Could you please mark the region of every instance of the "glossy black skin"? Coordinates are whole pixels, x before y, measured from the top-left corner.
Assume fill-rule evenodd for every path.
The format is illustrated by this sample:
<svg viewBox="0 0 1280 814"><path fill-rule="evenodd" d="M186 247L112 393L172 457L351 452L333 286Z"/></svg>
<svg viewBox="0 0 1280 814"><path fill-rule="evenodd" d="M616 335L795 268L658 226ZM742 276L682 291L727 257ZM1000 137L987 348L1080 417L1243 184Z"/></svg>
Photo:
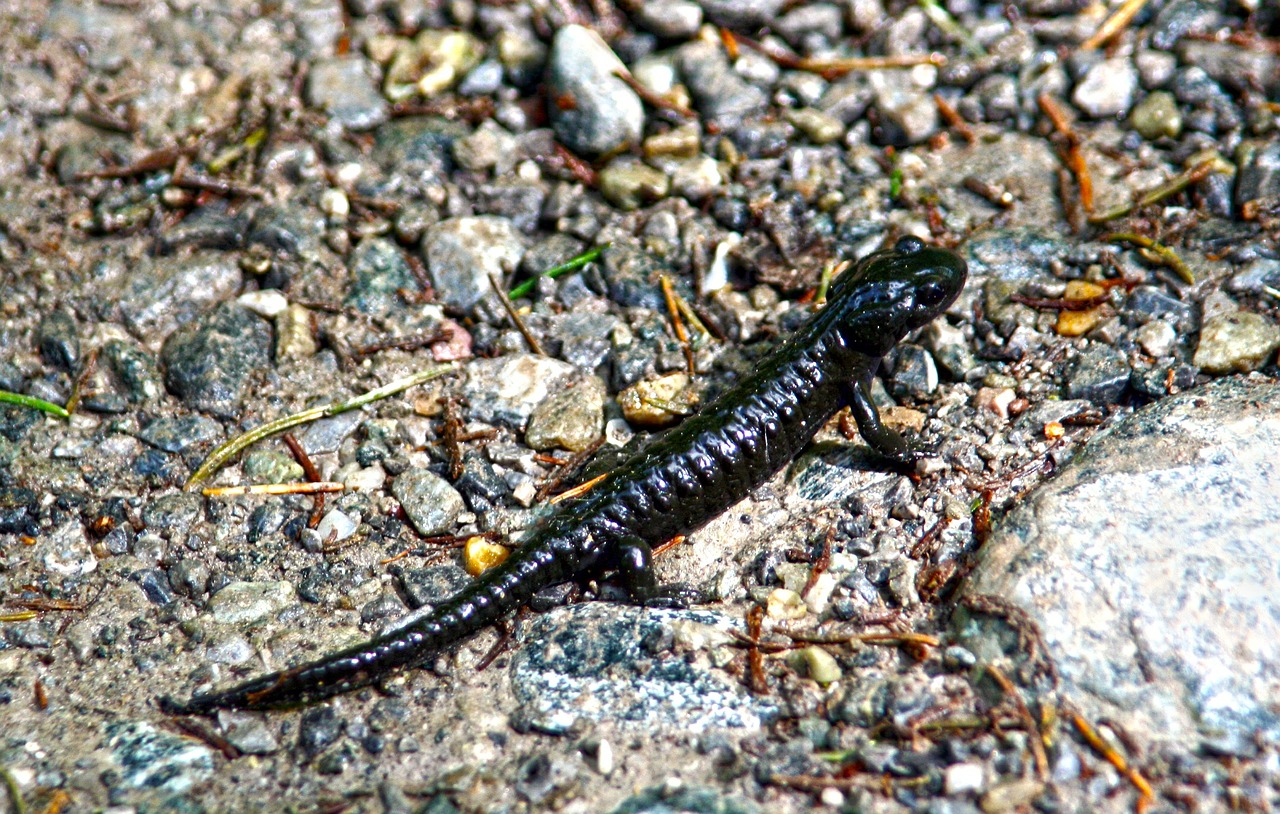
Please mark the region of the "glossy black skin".
<svg viewBox="0 0 1280 814"><path fill-rule="evenodd" d="M414 624L307 664L257 678L223 691L195 696L185 704L162 698L162 706L171 713L206 713L218 708L264 709L303 706L370 684L398 670L417 664L520 609L542 588L615 571L634 602L653 603L685 600L680 591L666 592L657 585L650 563L650 548L701 526L736 503L793 459L836 411L849 405L861 433L873 449L894 462L909 465L923 455L881 423L867 389L883 355L908 333L938 317L961 291L967 275L964 261L949 251L927 247L916 238L904 238L892 249L871 254L832 284L825 307L762 361L755 371L711 404L611 472L606 479L547 519L508 559Z"/></svg>

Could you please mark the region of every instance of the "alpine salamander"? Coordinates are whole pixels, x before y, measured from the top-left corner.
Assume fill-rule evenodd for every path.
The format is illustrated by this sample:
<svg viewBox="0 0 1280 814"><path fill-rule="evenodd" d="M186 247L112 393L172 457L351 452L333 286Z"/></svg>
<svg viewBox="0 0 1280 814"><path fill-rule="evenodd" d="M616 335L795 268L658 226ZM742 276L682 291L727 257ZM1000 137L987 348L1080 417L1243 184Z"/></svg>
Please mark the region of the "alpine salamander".
<svg viewBox="0 0 1280 814"><path fill-rule="evenodd" d="M517 611L541 590L555 584L614 572L634 602L679 604L687 595L658 586L651 565L651 548L701 526L735 504L791 461L836 411L848 405L863 437L876 452L899 464L912 464L923 455L881 422L869 395L869 384L883 356L905 335L938 317L957 296L966 280L966 264L956 254L905 236L891 249L870 254L833 282L825 307L759 363L756 369L712 403L626 461L582 497L562 507L533 530L508 559L410 625L312 662L256 678L224 690L196 695L184 703L162 698L162 707L174 714L203 714L219 708L269 709L303 706L361 687L425 660Z"/></svg>

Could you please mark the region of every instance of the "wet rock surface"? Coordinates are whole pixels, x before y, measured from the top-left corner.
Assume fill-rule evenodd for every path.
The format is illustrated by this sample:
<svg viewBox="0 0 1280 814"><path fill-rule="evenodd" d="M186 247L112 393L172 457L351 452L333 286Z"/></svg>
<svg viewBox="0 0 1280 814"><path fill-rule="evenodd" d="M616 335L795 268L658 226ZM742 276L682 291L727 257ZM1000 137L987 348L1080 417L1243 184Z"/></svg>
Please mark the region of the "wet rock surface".
<svg viewBox="0 0 1280 814"><path fill-rule="evenodd" d="M596 811L1129 812L1138 787L1088 744L1067 712L1078 711L1155 789L1147 810L1266 810L1278 788L1268 544L1274 520L1249 477L1269 477L1280 279L1274 4L1152 0L1106 43L1086 44L1102 22L1099 4L1062 0L1010 4L668 0L654 3L341 2L148 4L38 0L0 24L0 389L76 407L66 420L10 400L0 403L0 759L6 794L30 811ZM219 688L340 649L416 619L471 582L471 548L498 555L550 510L547 496L600 473L739 379L810 314L824 271L908 235L955 248L970 262L970 283L947 315L896 348L870 383L886 423L932 453L912 471L897 471L831 424L780 476L658 558L659 580L700 590L706 605L681 611L591 601L625 596L608 570L535 596L531 609L402 674L311 709L171 721L154 699ZM202 495L186 481L218 444L262 425L366 393L449 359L450 375L290 429L303 454L273 435L228 458L205 486L333 479L346 489L331 495ZM1059 534L1085 550L1053 580L1022 560L998 595L956 592L993 527L991 543ZM1029 527L1022 520L1068 492L1077 512ZM1110 604L1059 590L1067 576ZM604 440L596 457L576 471L578 452ZM510 316L492 289L517 290ZM1044 643L1016 623L1034 613ZM1096 543L1143 519L1105 552Z"/></svg>

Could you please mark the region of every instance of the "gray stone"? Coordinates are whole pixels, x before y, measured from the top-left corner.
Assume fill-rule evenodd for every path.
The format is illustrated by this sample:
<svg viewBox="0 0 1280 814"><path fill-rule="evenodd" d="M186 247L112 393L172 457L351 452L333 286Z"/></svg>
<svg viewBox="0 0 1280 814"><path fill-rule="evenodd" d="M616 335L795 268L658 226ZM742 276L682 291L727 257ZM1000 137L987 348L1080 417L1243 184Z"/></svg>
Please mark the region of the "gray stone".
<svg viewBox="0 0 1280 814"><path fill-rule="evenodd" d="M129 788L183 794L212 775L214 766L213 751L194 739L161 730L151 723L138 721L122 721L105 723L106 743L115 771L119 772L124 785Z"/></svg>
<svg viewBox="0 0 1280 814"><path fill-rule="evenodd" d="M672 611L587 603L568 606L538 616L523 634L511 668L513 689L521 705L521 715L532 727L547 733L566 733L580 717L652 733L655 729L697 733L710 728L756 729L778 714L770 699L750 696L741 685L711 670L707 663L683 658L655 658L646 642L672 636L674 627L689 626L704 632L707 639L727 641L732 622L719 614L703 611ZM651 669L639 671L634 665L644 659Z"/></svg>
<svg viewBox="0 0 1280 814"><path fill-rule="evenodd" d="M492 359L479 359L469 363L463 393L471 409L473 419L490 423L502 423L522 431L535 407L564 385L577 370L565 362L531 354L512 354Z"/></svg>
<svg viewBox="0 0 1280 814"><path fill-rule="evenodd" d="M404 305L398 292L402 290L417 291L419 287L402 249L391 240L369 236L356 245L349 262L352 278L343 304L374 316L383 316Z"/></svg>
<svg viewBox="0 0 1280 814"><path fill-rule="evenodd" d="M138 438L148 444L166 452L178 453L192 446L213 441L222 436L222 426L217 422L199 414L161 417L150 423L136 434Z"/></svg>
<svg viewBox="0 0 1280 814"><path fill-rule="evenodd" d="M233 253L202 251L186 257L167 257L144 260L131 267L117 293L109 297L111 304L108 313L116 308L123 323L137 335L147 337L165 336L181 325L185 325L213 305L233 297L242 285L242 275Z"/></svg>
<svg viewBox="0 0 1280 814"><path fill-rule="evenodd" d="M931 137L939 127L939 115L937 106L927 88L922 87L914 81L911 72L898 70L879 70L868 72L868 78L875 95L875 106L881 117L881 127L875 138L880 143L902 146L920 143Z"/></svg>
<svg viewBox="0 0 1280 814"><path fill-rule="evenodd" d="M639 141L644 121L643 107L639 96L614 73L628 70L597 34L581 25L568 25L558 30L552 45L547 74L547 111L558 140L571 151L590 158L614 152Z"/></svg>
<svg viewBox="0 0 1280 814"><path fill-rule="evenodd" d="M592 377L571 388L565 389L547 398L535 408L530 417L524 439L531 448L539 450L563 448L577 453L588 448L602 435L605 389L603 382Z"/></svg>
<svg viewBox="0 0 1280 814"><path fill-rule="evenodd" d="M273 341L270 324L239 305L224 304L195 322L176 331L166 339L161 353L167 387L190 407L222 417L235 417L251 376L269 365Z"/></svg>
<svg viewBox="0 0 1280 814"><path fill-rule="evenodd" d="M962 590L967 595L997 595L1017 604L1038 624L1069 699L1090 718L1113 717L1142 742L1185 744L1198 733L1242 740L1280 737L1280 712L1275 705L1275 676L1280 673L1280 550L1273 544L1280 521L1280 425L1273 406L1280 402L1280 384L1236 376L1152 404L1094 437L1072 462L1018 505L979 551L979 564ZM969 626L963 643L986 661L996 658L991 632Z"/></svg>
<svg viewBox="0 0 1280 814"><path fill-rule="evenodd" d="M199 517L203 508L203 500L200 495L193 493L182 492L155 498L142 509L142 519L148 530L175 535L184 536Z"/></svg>
<svg viewBox="0 0 1280 814"><path fill-rule="evenodd" d="M714 44L695 42L680 48L677 55L678 66L698 110L704 119L713 121L722 126L732 126L747 116L765 111L768 99L764 91L748 83L733 70L722 50Z"/></svg>
<svg viewBox="0 0 1280 814"><path fill-rule="evenodd" d="M719 25L732 29L747 30L775 21L785 4L783 0L698 0L709 20Z"/></svg>
<svg viewBox="0 0 1280 814"><path fill-rule="evenodd" d="M467 125L440 117L421 116L392 120L377 129L373 158L388 172L420 184L442 184L453 169L453 150L456 141L469 135L471 131Z"/></svg>
<svg viewBox="0 0 1280 814"><path fill-rule="evenodd" d="M928 400L936 391L939 383L938 372L933 358L929 352L917 345L905 343L898 346L891 385L894 396L900 398L907 397L917 400Z"/></svg>
<svg viewBox="0 0 1280 814"><path fill-rule="evenodd" d="M223 587L210 597L207 612L214 623L247 627L264 621L284 608L296 602L297 598L293 585L285 581L273 582L232 582Z"/></svg>
<svg viewBox="0 0 1280 814"><path fill-rule="evenodd" d="M1132 105L1134 96L1138 88L1138 75L1129 57L1123 56L1102 61L1093 66L1077 84L1072 95L1072 102L1091 118L1106 118L1126 114Z"/></svg>
<svg viewBox="0 0 1280 814"><path fill-rule="evenodd" d="M516 227L508 219L491 216L450 218L431 227L425 236L423 252L433 285L441 302L463 309L472 308L491 291L490 274L503 277L517 267L525 249L525 241Z"/></svg>
<svg viewBox="0 0 1280 814"><path fill-rule="evenodd" d="M701 28L703 17L702 7L691 0L656 0L638 4L635 11L635 18L637 23L660 37L678 40L690 39Z"/></svg>
<svg viewBox="0 0 1280 814"><path fill-rule="evenodd" d="M1130 367L1123 354L1110 345L1092 343L1088 349L1077 357L1068 365L1066 373L1066 396L1070 399L1085 399L1099 405L1115 404L1128 384L1130 373Z"/></svg>
<svg viewBox="0 0 1280 814"><path fill-rule="evenodd" d="M255 755L267 755L279 750L280 744L262 716L258 714L239 711L223 710L218 713L218 722L227 740L244 754Z"/></svg>
<svg viewBox="0 0 1280 814"><path fill-rule="evenodd" d="M1216 314L1205 320L1192 363L1204 372L1212 374L1242 373L1253 371L1264 365L1280 345L1280 327L1261 314L1243 311Z"/></svg>
<svg viewBox="0 0 1280 814"><path fill-rule="evenodd" d="M36 339L41 355L46 363L65 370L74 372L80 361L80 340L76 323L74 318L65 308L57 308L45 315L38 324Z"/></svg>
<svg viewBox="0 0 1280 814"><path fill-rule="evenodd" d="M120 340L110 340L104 344L102 356L125 389L128 399L135 404L150 401L158 397L164 392L162 377L154 357L145 351Z"/></svg>
<svg viewBox="0 0 1280 814"><path fill-rule="evenodd" d="M348 411L310 423L307 429L297 438L309 455L315 455L338 452L342 442L358 428L365 418L359 411Z"/></svg>
<svg viewBox="0 0 1280 814"><path fill-rule="evenodd" d="M456 489L441 477L426 469L409 469L395 478L390 489L421 536L431 536L451 532L458 516L466 507L461 495Z"/></svg>
<svg viewBox="0 0 1280 814"><path fill-rule="evenodd" d="M315 262L325 247L324 241L327 225L325 215L318 208L306 206L298 201L261 206L254 215L248 231L247 241L270 251Z"/></svg>
<svg viewBox="0 0 1280 814"><path fill-rule="evenodd" d="M316 61L309 70L307 84L307 102L326 111L332 119L348 130L359 131L373 129L387 120L390 106L377 86L376 69L367 59L359 56L345 56Z"/></svg>

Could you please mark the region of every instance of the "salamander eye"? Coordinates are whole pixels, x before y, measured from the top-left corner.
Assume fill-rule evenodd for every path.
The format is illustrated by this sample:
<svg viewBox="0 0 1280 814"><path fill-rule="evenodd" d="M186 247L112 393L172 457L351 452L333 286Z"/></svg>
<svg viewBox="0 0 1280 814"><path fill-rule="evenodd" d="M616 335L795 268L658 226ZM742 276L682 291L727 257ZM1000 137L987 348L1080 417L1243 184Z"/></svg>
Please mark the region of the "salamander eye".
<svg viewBox="0 0 1280 814"><path fill-rule="evenodd" d="M943 284L936 280L931 280L921 284L917 289L915 299L918 304L930 308L938 305L945 301L948 292Z"/></svg>
<svg viewBox="0 0 1280 814"><path fill-rule="evenodd" d="M895 246L895 252L906 255L914 254L920 251L924 248L924 244L919 238L912 236L906 236L899 239Z"/></svg>

